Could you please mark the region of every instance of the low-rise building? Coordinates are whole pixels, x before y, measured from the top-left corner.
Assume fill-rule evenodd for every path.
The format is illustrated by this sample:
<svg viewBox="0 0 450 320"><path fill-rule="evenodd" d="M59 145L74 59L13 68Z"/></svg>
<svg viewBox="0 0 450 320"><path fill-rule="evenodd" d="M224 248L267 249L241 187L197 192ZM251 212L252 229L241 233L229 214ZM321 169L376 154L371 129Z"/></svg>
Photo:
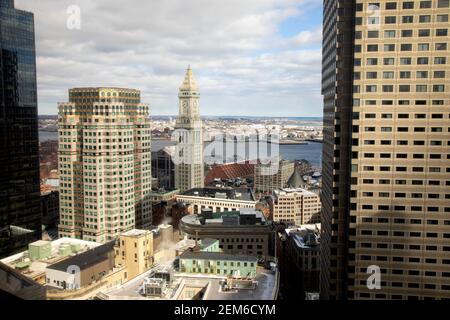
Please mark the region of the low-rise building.
<svg viewBox="0 0 450 320"><path fill-rule="evenodd" d="M266 220L261 212L254 209L247 209L243 208L238 211L224 212L212 212L211 210L204 209L200 215L188 215L182 218L180 222L180 231L186 235L190 239L198 239L211 238L219 240L219 246L223 252L231 254L239 254L256 256L263 259L269 259L272 255L273 248L272 244L273 240L273 233L271 224Z"/></svg>
<svg viewBox="0 0 450 320"><path fill-rule="evenodd" d="M154 262L153 245L153 232L146 230L137 230L135 229L122 233L116 243L115 250L115 262L116 266L125 266L127 270L127 278L131 279L141 274L150 269Z"/></svg>
<svg viewBox="0 0 450 320"><path fill-rule="evenodd" d="M46 267L55 264L78 254L80 254L96 247L100 246L100 244L93 242L78 239L66 238L61 238L54 241L44 241L40 240L29 244L27 250L5 258L0 261L11 268L16 270L25 276L41 284L45 284Z"/></svg>
<svg viewBox="0 0 450 320"><path fill-rule="evenodd" d="M185 251L180 257L180 272L192 273L211 274L226 276L231 276L243 278L255 278L258 260L255 256L225 254L220 252L211 252L201 251L195 252Z"/></svg>
<svg viewBox="0 0 450 320"><path fill-rule="evenodd" d="M64 290L77 290L90 285L94 282L101 279L113 271L115 266L114 255L115 240L59 262L51 265L46 268L46 285L52 287Z"/></svg>
<svg viewBox="0 0 450 320"><path fill-rule="evenodd" d="M204 188L198 188L189 190L181 194L176 197L177 201L186 204L190 206L191 213L197 214L201 212L202 209L210 209L219 212L236 211L242 208L255 208L257 202L254 197L252 190L247 188L236 188L226 187L222 188L212 187L206 187Z"/></svg>
<svg viewBox="0 0 450 320"><path fill-rule="evenodd" d="M316 223L320 222L321 201L319 195L315 193L302 189L290 189L287 188L283 189L275 190L274 194L273 211L273 222L282 222L290 225L294 225L298 226L309 223Z"/></svg>

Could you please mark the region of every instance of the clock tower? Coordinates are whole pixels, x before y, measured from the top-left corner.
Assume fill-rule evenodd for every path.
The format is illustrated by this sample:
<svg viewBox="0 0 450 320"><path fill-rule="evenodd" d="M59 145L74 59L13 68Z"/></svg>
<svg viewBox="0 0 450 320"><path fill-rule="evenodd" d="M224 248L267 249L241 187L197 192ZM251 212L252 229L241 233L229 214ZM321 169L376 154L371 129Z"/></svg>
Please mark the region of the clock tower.
<svg viewBox="0 0 450 320"><path fill-rule="evenodd" d="M195 188L202 188L204 184L203 137L202 139L203 125L200 116L199 105L200 95L198 86L194 78L192 70L189 65L184 80L179 90L179 114L176 121L174 136L173 137L177 143L174 157L175 167L175 186L182 192Z"/></svg>

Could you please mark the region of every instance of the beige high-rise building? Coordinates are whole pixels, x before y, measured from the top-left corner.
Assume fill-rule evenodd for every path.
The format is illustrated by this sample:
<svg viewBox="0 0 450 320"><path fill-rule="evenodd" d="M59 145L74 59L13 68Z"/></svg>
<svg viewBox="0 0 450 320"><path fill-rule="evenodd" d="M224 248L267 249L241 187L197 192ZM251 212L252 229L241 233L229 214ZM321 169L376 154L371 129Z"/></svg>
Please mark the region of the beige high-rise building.
<svg viewBox="0 0 450 320"><path fill-rule="evenodd" d="M302 189L293 189L287 188L285 189L275 190L274 193L275 198L273 206L273 222L282 222L297 226L300 226L304 224L315 223L320 222L320 215L321 207L320 198L318 194Z"/></svg>
<svg viewBox="0 0 450 320"><path fill-rule="evenodd" d="M268 164L268 165L259 163L255 165L254 188L255 192L264 194L271 193L276 190L287 187L288 180L290 179L293 174L295 170L295 164L292 162L284 160L280 160L278 165Z"/></svg>
<svg viewBox="0 0 450 320"><path fill-rule="evenodd" d="M151 190L151 133L149 113L149 106L140 102L140 91L131 89L111 88L75 88L69 90L69 102L59 104L58 124L59 130L59 169L60 191L60 215L59 236L76 238L103 243L116 237L121 233L136 228L145 229L151 227L151 203L149 197Z"/></svg>
<svg viewBox="0 0 450 320"><path fill-rule="evenodd" d="M199 105L200 107L200 95L198 86L193 75L192 69L189 67L179 91L179 115L177 118L175 127L174 138L177 142L174 158L175 166L175 187L182 192L195 188L202 188L204 185L203 135L203 125L200 116Z"/></svg>
<svg viewBox="0 0 450 320"><path fill-rule="evenodd" d="M323 68L324 128L323 186L322 199L323 208L321 246L321 296L327 299L450 299L450 121L449 104L450 92L449 19L450 9L449 0L411 1L344 1L326 0L324 12ZM367 278L379 268L380 286Z"/></svg>

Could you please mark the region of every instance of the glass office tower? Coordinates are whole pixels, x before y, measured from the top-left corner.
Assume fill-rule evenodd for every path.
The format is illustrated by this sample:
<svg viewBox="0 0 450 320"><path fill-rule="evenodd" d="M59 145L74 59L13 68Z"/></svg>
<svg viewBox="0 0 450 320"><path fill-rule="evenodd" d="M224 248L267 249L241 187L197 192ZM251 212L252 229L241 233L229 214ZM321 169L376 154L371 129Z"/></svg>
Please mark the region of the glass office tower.
<svg viewBox="0 0 450 320"><path fill-rule="evenodd" d="M41 238L41 224L39 176L37 99L34 18L33 14L15 9L13 0L0 0L0 149L0 257L6 256L24 248L30 242Z"/></svg>

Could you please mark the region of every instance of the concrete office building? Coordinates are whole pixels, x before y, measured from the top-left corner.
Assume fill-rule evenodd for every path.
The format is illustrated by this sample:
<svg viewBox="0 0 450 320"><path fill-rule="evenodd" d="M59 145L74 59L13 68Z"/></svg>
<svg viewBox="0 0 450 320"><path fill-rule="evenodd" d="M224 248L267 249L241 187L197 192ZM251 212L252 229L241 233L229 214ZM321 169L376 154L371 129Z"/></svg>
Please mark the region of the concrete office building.
<svg viewBox="0 0 450 320"><path fill-rule="evenodd" d="M292 225L298 226L309 223L319 222L320 218L321 204L319 195L315 193L302 189L291 189L287 188L274 191L273 214L273 222L283 222Z"/></svg>
<svg viewBox="0 0 450 320"><path fill-rule="evenodd" d="M321 295L323 299L442 299L450 297L449 218L449 191L450 177L449 158L450 122L448 110L449 104L449 5L449 0L409 1L343 1L325 0L324 4L323 47L323 71L322 92L324 96L324 130L321 257ZM379 266L381 271L381 290L370 290L367 285L367 268L372 265Z"/></svg>
<svg viewBox="0 0 450 320"><path fill-rule="evenodd" d="M135 228L148 229L151 225L151 204L148 196L151 191L151 134L149 112L149 106L140 102L140 94L139 90L101 87L99 88L77 88L69 90L69 102L59 104L58 124L59 128L59 168L60 190L60 216L59 233L61 237L71 237L104 243L116 237L121 233Z"/></svg>
<svg viewBox="0 0 450 320"><path fill-rule="evenodd" d="M199 106L200 98L199 89L193 75L192 69L189 67L179 91L179 114L176 121L174 138L177 142L175 154L175 188L183 192L195 188L200 188L204 186L204 171L203 148L203 125L200 116Z"/></svg>
<svg viewBox="0 0 450 320"><path fill-rule="evenodd" d="M247 188L228 188L207 187L203 188L198 188L189 190L181 194L176 196L177 202L183 203L190 206L191 212L195 214L201 213L202 209L210 209L216 212L220 212L237 211L241 208L255 208L257 203L251 190Z"/></svg>
<svg viewBox="0 0 450 320"><path fill-rule="evenodd" d="M284 160L280 160L278 166L264 165L260 163L255 165L254 188L255 193L270 194L275 190L287 187L287 183L290 178L293 174L295 169L295 164L292 162Z"/></svg>
<svg viewBox="0 0 450 320"><path fill-rule="evenodd" d="M180 231L186 235L190 239L198 239L211 238L219 240L219 247L224 253L256 256L267 260L272 256L273 246L273 234L271 225L264 217L262 213L253 209L245 209L243 208L238 211L226 212L217 212L213 213L211 210L205 210L199 215L188 215L182 218L180 222Z"/></svg>

